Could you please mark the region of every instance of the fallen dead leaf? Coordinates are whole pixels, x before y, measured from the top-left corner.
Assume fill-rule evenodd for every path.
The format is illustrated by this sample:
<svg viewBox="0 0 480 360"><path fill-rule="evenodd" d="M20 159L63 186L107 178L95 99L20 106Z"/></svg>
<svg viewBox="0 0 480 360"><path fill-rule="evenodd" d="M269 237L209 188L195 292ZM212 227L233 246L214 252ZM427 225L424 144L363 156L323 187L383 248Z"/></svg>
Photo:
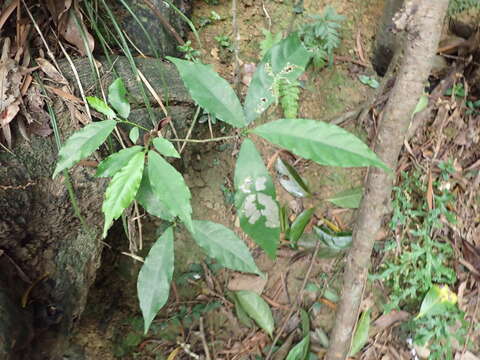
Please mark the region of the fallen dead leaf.
<svg viewBox="0 0 480 360"><path fill-rule="evenodd" d="M235 291L246 290L254 292L261 295L265 287L267 280L262 278L258 276L245 274L235 274L229 282L227 287L231 291Z"/></svg>
<svg viewBox="0 0 480 360"><path fill-rule="evenodd" d="M63 15L66 19L60 28L60 32L64 39L76 47L82 56L86 55L88 49L88 52L92 52L95 44L93 36L89 33L83 23L83 18L80 12L79 12L74 9L70 9L68 12ZM86 46L79 26L83 27L83 32L85 35L88 48Z"/></svg>

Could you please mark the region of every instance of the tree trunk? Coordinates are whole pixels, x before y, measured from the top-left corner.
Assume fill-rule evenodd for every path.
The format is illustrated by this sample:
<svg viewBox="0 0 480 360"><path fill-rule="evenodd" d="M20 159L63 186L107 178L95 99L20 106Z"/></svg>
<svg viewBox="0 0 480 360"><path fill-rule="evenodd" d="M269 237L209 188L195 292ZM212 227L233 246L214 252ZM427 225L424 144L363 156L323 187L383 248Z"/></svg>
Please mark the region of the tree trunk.
<svg viewBox="0 0 480 360"><path fill-rule="evenodd" d="M375 150L378 155L391 169L395 170L399 154L415 107L424 89L424 84L428 77L437 48L449 0L438 0L434 1L418 1L404 13L411 13L408 17L403 61L379 126L378 134L375 145ZM369 168L365 191L354 230L352 247L348 254L344 277L342 298L337 312L335 325L331 337L331 342L326 359L331 360L345 359L349 354L353 332L358 316L375 237L380 228L383 216L387 214L394 176L376 168Z"/></svg>

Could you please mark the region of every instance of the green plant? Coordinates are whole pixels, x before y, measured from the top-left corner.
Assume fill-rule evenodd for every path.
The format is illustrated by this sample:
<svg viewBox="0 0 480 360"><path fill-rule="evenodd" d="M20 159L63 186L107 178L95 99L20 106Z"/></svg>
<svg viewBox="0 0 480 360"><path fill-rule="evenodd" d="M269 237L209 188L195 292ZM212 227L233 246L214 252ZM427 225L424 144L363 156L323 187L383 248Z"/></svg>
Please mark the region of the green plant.
<svg viewBox="0 0 480 360"><path fill-rule="evenodd" d="M301 39L309 51L313 53L312 60L313 65L317 68L322 68L328 63L333 64L333 52L340 44L340 37L339 30L341 23L345 18L344 16L337 14L334 8L327 6L322 15L309 15L312 21L309 23L301 25L299 32Z"/></svg>
<svg viewBox="0 0 480 360"><path fill-rule="evenodd" d="M197 61L200 56L200 51L196 50L192 47L191 42L190 40L186 41L184 45L180 45L176 48L184 54L184 58L189 61Z"/></svg>
<svg viewBox="0 0 480 360"><path fill-rule="evenodd" d="M262 32L265 37L259 44L260 45L261 53L260 52L262 59L266 54L275 44L279 43L282 39L282 33L280 32L274 35L269 30L263 29L262 28Z"/></svg>
<svg viewBox="0 0 480 360"><path fill-rule="evenodd" d="M425 296L422 302L420 310L417 316L405 324L406 329L413 333L413 342L419 345L428 347L431 353L429 359L444 359L451 360L455 349L454 342L461 346L465 344L468 328L468 324L465 320L465 314L456 307L457 297L447 286L441 287L434 285Z"/></svg>
<svg viewBox="0 0 480 360"><path fill-rule="evenodd" d="M174 232L177 217L183 223L199 246L220 265L234 270L264 275L257 267L246 245L228 227L208 221L193 220L191 216L190 192L182 176L164 157L180 157L172 142L127 119L130 113L130 107L126 98L126 91L120 78L109 87L108 104L97 98L88 98L90 106L106 116L107 120L92 123L72 135L61 148L54 177L90 155L103 143L119 124L123 123L147 132L144 144L121 150L109 156L98 165L97 176L112 177L107 189L102 209L105 215L104 237L115 219L136 200L151 214L171 223L150 249L139 274L137 287L146 333L158 311L164 306L168 299L174 264ZM304 70L304 66L308 63L310 54L300 42L295 33L270 49L253 78L250 96L260 95L261 108L254 111L254 118L248 118L247 109L257 103L250 98L243 108L232 87L209 66L200 63L169 57L177 68L192 98L206 111L226 123L239 129L240 136L246 137L252 134L259 136L304 158L312 160L319 164L346 167L374 166L391 171L359 138L341 128L328 123L306 119L280 119L247 130L247 126L270 105L262 95L267 96L273 101L271 85L278 74L295 80ZM261 156L250 139L245 138L240 149L234 175L235 203L242 230L252 238L271 258L275 258L280 239L279 207L276 198L275 187ZM230 139L237 135L202 141L214 141ZM262 75L263 86L257 81Z"/></svg>
<svg viewBox="0 0 480 360"><path fill-rule="evenodd" d="M479 9L480 7L480 1L476 0L453 0L449 2L449 6L448 11L450 16L455 15L469 9Z"/></svg>
<svg viewBox="0 0 480 360"><path fill-rule="evenodd" d="M230 50L228 51L233 51L233 46L230 39L227 35L219 35L214 38L220 46L220 47Z"/></svg>
<svg viewBox="0 0 480 360"><path fill-rule="evenodd" d="M454 304L454 300L448 302L448 296L453 297L447 287L440 288L435 284L448 284L453 285L456 281L455 271L449 265L454 253L450 242L439 235L446 222L453 224L457 221L454 214L448 206L456 200L448 186L450 179L455 170L451 162L441 162L438 166L441 171L439 178L432 182L434 208L430 208L425 198L428 188L425 178L416 170L412 174L402 173L400 186L394 188L393 213L389 227L399 235L399 241L388 241L384 248L386 259L376 274L369 276L373 280L383 280L390 288L389 301L385 306L385 311L402 308L411 311L417 311L422 301L419 315L407 323L406 327L414 333L414 342L423 345L427 343L432 352L431 359L446 359L452 356L451 340L454 336L461 340L464 335L463 331L452 332L451 327L458 322L463 324L463 315Z"/></svg>
<svg viewBox="0 0 480 360"><path fill-rule="evenodd" d="M382 264L377 274L370 276L375 280L384 280L389 286L391 291L389 296L390 300L385 309L387 311L400 308L415 309L423 297L435 283L444 284L453 284L456 280L455 271L448 266L453 254L453 250L449 242L435 235L444 225L443 221L455 223L455 215L449 210L448 205L454 201L454 196L449 190L442 189L442 185L450 176L444 163L442 173L441 178L433 182L435 208L430 210L423 196L427 191L427 185L420 173L416 171L412 174L403 173L401 185L394 188L393 212L390 227L394 231L400 231L400 242L391 241L387 242L384 249L388 260Z"/></svg>

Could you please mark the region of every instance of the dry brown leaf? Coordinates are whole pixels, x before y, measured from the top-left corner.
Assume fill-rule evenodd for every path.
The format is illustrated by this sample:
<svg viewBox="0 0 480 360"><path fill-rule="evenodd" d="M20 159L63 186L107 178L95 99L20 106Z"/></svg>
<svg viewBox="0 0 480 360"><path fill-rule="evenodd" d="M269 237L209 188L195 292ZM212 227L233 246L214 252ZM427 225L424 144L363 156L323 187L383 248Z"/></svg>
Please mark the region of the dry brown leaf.
<svg viewBox="0 0 480 360"><path fill-rule="evenodd" d="M465 352L462 356L462 352L457 352L455 355L455 356L454 360L480 360L480 358L475 355L469 351L465 351Z"/></svg>
<svg viewBox="0 0 480 360"><path fill-rule="evenodd" d="M87 49L83 39L82 32L78 26L81 26L86 37L87 44L88 48L88 52L92 52L94 48L94 39L92 35L88 32L83 22L83 18L80 12L76 11L76 10L72 8L62 16L63 20L61 25L59 25L59 30L63 38L70 43L76 47L82 56L87 55Z"/></svg>
<svg viewBox="0 0 480 360"><path fill-rule="evenodd" d="M236 291L245 290L252 291L260 295L261 295L265 287L267 280L262 278L258 276L245 274L235 274L228 284L228 289L231 291Z"/></svg>
<svg viewBox="0 0 480 360"><path fill-rule="evenodd" d="M83 104L83 101L79 98L75 96L68 92L67 93L68 89L65 88L61 89L49 86L45 86L46 89L57 95L65 100L66 100L79 104Z"/></svg>
<svg viewBox="0 0 480 360"><path fill-rule="evenodd" d="M52 80L57 83L64 84L68 84L67 80L62 75L50 62L43 58L37 58L36 61L40 67L43 72Z"/></svg>
<svg viewBox="0 0 480 360"><path fill-rule="evenodd" d="M18 4L18 2L16 1L12 1L0 14L0 31L9 17L16 8Z"/></svg>
<svg viewBox="0 0 480 360"><path fill-rule="evenodd" d="M397 322L402 322L408 319L411 315L408 312L404 311L394 310L386 314L381 315L373 324L375 329L378 329L377 332L385 329Z"/></svg>
<svg viewBox="0 0 480 360"><path fill-rule="evenodd" d="M1 113L0 114L0 127L6 127L15 117L19 111L19 107L18 102L15 102L6 107L6 109Z"/></svg>
<svg viewBox="0 0 480 360"><path fill-rule="evenodd" d="M63 14L68 11L71 7L72 3L72 0L46 0L46 5L49 11L52 16L55 23L55 24L59 24L58 23Z"/></svg>

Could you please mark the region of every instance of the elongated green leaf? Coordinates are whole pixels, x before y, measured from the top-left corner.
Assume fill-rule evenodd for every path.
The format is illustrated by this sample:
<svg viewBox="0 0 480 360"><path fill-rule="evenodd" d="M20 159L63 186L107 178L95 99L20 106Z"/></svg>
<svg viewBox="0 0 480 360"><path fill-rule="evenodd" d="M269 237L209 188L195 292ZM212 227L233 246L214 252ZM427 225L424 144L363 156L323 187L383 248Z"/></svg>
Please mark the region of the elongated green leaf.
<svg viewBox="0 0 480 360"><path fill-rule="evenodd" d="M292 81L296 80L304 71L312 55L304 46L300 40L297 32L292 34L272 47L266 54L259 65L258 65L248 89L244 105L247 123L250 123L260 116L270 105L274 103L278 94L274 94L273 84L279 81L279 77Z"/></svg>
<svg viewBox="0 0 480 360"><path fill-rule="evenodd" d="M208 255L216 260L223 266L233 270L257 274L264 277L264 275L257 267L247 247L243 241L236 236L234 232L222 225L208 221L204 221L194 220L195 231L192 235L197 243Z"/></svg>
<svg viewBox="0 0 480 360"><path fill-rule="evenodd" d="M145 155L142 151L135 154L125 166L114 175L105 193L105 199L102 206L102 210L105 215L105 221L103 235L105 237L109 228L112 224L113 220L117 219L122 213L124 209L128 207L134 199L139 188L143 172Z"/></svg>
<svg viewBox="0 0 480 360"><path fill-rule="evenodd" d="M121 78L117 78L108 88L108 100L109 104L113 107L122 118L127 119L130 113L130 105L126 97L127 91Z"/></svg>
<svg viewBox="0 0 480 360"><path fill-rule="evenodd" d="M111 119L116 117L116 113L104 102L100 99L96 97L86 97L86 99L90 107L101 113Z"/></svg>
<svg viewBox="0 0 480 360"><path fill-rule="evenodd" d="M180 218L190 232L194 232L191 216L192 210L190 202L191 194L182 176L178 171L159 155L154 151L150 150L148 154L148 173L151 186L158 199L166 206L170 213Z"/></svg>
<svg viewBox="0 0 480 360"><path fill-rule="evenodd" d="M363 187L357 187L340 192L335 195L331 198L327 199L327 200L340 207L345 208L350 208L354 209L359 207L363 194Z"/></svg>
<svg viewBox="0 0 480 360"><path fill-rule="evenodd" d="M147 333L151 323L160 309L164 306L168 299L174 268L174 237L172 227L169 227L157 240L150 250L140 271L137 282L137 291L141 309L144 320L144 332Z"/></svg>
<svg viewBox="0 0 480 360"><path fill-rule="evenodd" d="M59 155L59 159L53 175L53 179L62 171L69 168L80 160L88 157L102 144L113 130L116 124L116 120L105 120L107 121L93 122L87 125L82 129L76 132L69 138L67 140L60 150Z"/></svg>
<svg viewBox="0 0 480 360"><path fill-rule="evenodd" d="M359 139L354 135L335 125L319 121L307 119L282 119L267 123L256 128L252 132L270 141L271 142L288 150L295 154L314 161L321 165L325 165L345 167L376 166L390 172L392 171L379 159L375 153L371 150Z"/></svg>
<svg viewBox="0 0 480 360"><path fill-rule="evenodd" d="M311 208L304 211L299 215L297 217L293 223L290 229L289 236L290 242L294 245L295 245L302 235L304 231L306 226L309 222L313 214L314 214L315 208Z"/></svg>
<svg viewBox="0 0 480 360"><path fill-rule="evenodd" d="M250 328L254 326L252 319L249 317L239 302L235 295L234 296L235 310L238 320L245 326Z"/></svg>
<svg viewBox="0 0 480 360"><path fill-rule="evenodd" d="M161 153L162 155L172 157L179 158L181 157L171 142L164 138L158 138L158 137L152 140L155 147L155 149Z"/></svg>
<svg viewBox="0 0 480 360"><path fill-rule="evenodd" d="M412 114L412 120L415 115L416 114L424 110L428 105L429 99L428 94L423 94L419 99L417 104Z"/></svg>
<svg viewBox="0 0 480 360"><path fill-rule="evenodd" d="M235 292L235 295L240 305L245 311L257 324L261 328L268 334L272 336L274 328L274 322L271 310L267 303L257 294L255 292L244 290Z"/></svg>
<svg viewBox="0 0 480 360"><path fill-rule="evenodd" d="M328 247L334 250L342 251L348 249L351 245L352 241L352 237L351 233L334 233L329 231L325 228L314 226L314 230L319 239Z"/></svg>
<svg viewBox="0 0 480 360"><path fill-rule="evenodd" d="M441 287L437 285L433 285L429 290L423 299L419 313L416 317L417 318L427 315L433 315L441 313L447 311L449 306L455 305L457 301L457 295L449 289L446 285Z"/></svg>
<svg viewBox="0 0 480 360"><path fill-rule="evenodd" d="M118 171L126 165L134 155L143 150L143 146L134 146L129 148L123 149L111 155L106 158L98 165L95 177L110 177L114 175Z"/></svg>
<svg viewBox="0 0 480 360"><path fill-rule="evenodd" d="M133 144L135 144L137 141L139 137L139 128L137 127L132 127L129 133L129 137Z"/></svg>
<svg viewBox="0 0 480 360"><path fill-rule="evenodd" d="M236 193L235 198L235 202L238 212L242 229L258 244L274 260L279 241L280 230L279 209L276 200L275 188L272 180L266 168L260 155L251 140L245 139L241 147L236 167L234 180Z"/></svg>
<svg viewBox="0 0 480 360"><path fill-rule="evenodd" d="M237 128L241 128L247 126L242 107L238 98L228 82L219 76L210 66L199 63L190 62L172 57L167 57L177 68L192 98L203 108L208 112L213 114L221 120Z"/></svg>
<svg viewBox="0 0 480 360"><path fill-rule="evenodd" d="M310 342L310 335L307 335L297 344L291 349L287 356L286 360L306 360L309 352Z"/></svg>
<svg viewBox="0 0 480 360"><path fill-rule="evenodd" d="M136 199L139 203L149 214L170 222L174 220L175 216L170 213L170 212L161 200L157 197L152 188L150 182L147 168L144 168L144 170L141 183L136 196Z"/></svg>
<svg viewBox="0 0 480 360"><path fill-rule="evenodd" d="M352 340L352 344L349 356L352 357L358 353L365 345L368 341L368 334L370 326L370 309L363 312L357 325L355 333Z"/></svg>

